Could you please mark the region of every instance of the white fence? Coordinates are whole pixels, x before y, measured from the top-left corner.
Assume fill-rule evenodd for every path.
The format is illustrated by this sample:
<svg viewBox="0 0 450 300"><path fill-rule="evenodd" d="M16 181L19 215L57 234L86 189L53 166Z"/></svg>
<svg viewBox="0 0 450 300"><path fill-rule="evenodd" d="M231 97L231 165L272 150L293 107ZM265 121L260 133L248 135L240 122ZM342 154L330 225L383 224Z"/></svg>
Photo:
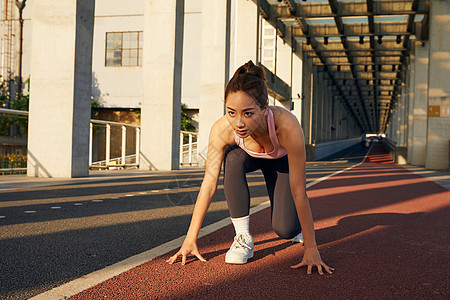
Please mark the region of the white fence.
<svg viewBox="0 0 450 300"><path fill-rule="evenodd" d="M92 119L90 123L89 158L89 167L92 169L138 168L140 160L140 126L130 124ZM180 167L189 166L198 166L198 133L192 132L180 131ZM28 112L9 109L0 108L0 113L26 118L28 117ZM25 172L26 168L11 168L3 171L14 172ZM25 151L24 155L26 156L26 136L23 147ZM119 129L122 134L117 134Z"/></svg>
<svg viewBox="0 0 450 300"><path fill-rule="evenodd" d="M89 165L91 169L107 169L128 168L132 167L136 168L139 166L140 156L140 126L136 125L100 120L91 120L90 127L89 156ZM104 160L93 161L94 138L95 136L94 129L94 125L100 126L105 128L105 147ZM121 139L120 150L121 154L120 156L112 157L111 152L111 146L113 138L111 134L112 127L119 127L121 131ZM135 136L134 141L135 145L134 150L134 154L129 155L125 154L130 147L127 144L127 128L132 129Z"/></svg>
<svg viewBox="0 0 450 300"><path fill-rule="evenodd" d="M193 132L181 131L180 134L180 166L198 166L198 133Z"/></svg>

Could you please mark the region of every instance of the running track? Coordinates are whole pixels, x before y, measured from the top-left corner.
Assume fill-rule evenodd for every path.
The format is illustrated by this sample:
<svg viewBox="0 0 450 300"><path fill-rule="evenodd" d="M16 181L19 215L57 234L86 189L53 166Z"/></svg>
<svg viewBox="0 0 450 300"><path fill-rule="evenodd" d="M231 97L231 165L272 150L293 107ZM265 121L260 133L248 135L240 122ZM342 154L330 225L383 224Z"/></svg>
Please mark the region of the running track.
<svg viewBox="0 0 450 300"><path fill-rule="evenodd" d="M393 163L381 144L376 143L364 163L313 186L308 191L315 222L317 240L323 261L336 268L332 275L307 275L305 268L293 270L288 267L300 261L303 250L303 246L279 239L270 229L270 209L265 209L251 216L251 228L255 241L255 257L245 265L228 265L224 263L224 256L232 241L234 234L233 228L228 226L199 239L198 244L200 251L208 261L204 263L192 258L184 267L179 264L169 265L164 261L176 251L173 251L134 268L70 298L71 299L296 299L300 298L315 299L369 298L374 299L398 298L405 299L448 299L450 295L450 271L449 267L450 249L450 192L440 186Z"/></svg>

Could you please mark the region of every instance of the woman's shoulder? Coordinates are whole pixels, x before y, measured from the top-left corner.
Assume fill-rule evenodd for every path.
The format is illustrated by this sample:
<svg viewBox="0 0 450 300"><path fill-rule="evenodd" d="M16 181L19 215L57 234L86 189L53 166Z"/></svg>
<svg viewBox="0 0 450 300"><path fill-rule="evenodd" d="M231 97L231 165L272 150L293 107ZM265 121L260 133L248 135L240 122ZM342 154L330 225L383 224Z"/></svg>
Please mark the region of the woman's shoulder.
<svg viewBox="0 0 450 300"><path fill-rule="evenodd" d="M226 116L222 116L222 117L215 121L215 122L212 127L210 132L211 136L210 138L222 140L226 145L230 145L235 143L234 138L234 131L230 125L226 118Z"/></svg>
<svg viewBox="0 0 450 300"><path fill-rule="evenodd" d="M290 111L283 107L279 106L269 106L269 109L272 111L276 128L284 128L286 127L288 129L296 124L300 127L300 125L296 116Z"/></svg>
<svg viewBox="0 0 450 300"><path fill-rule="evenodd" d="M297 153L298 145L303 145L304 139L303 131L299 122L296 116L288 110L282 107L271 107L274 115L274 121L276 129L277 136L281 146L287 150L289 155L289 153L291 150Z"/></svg>

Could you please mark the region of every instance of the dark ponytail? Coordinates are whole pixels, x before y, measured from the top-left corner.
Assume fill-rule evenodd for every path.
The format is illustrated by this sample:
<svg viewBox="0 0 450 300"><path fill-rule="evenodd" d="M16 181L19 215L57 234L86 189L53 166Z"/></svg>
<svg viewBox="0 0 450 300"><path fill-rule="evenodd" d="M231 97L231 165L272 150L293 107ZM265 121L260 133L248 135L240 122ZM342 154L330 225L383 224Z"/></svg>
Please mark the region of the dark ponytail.
<svg viewBox="0 0 450 300"><path fill-rule="evenodd" d="M225 91L225 102L229 94L234 93L240 91L245 92L249 95L254 98L257 103L260 107L262 109L266 107L268 103L268 94L267 90L265 73L263 67L255 66L252 61L248 61L247 63L238 68L231 79L226 86Z"/></svg>

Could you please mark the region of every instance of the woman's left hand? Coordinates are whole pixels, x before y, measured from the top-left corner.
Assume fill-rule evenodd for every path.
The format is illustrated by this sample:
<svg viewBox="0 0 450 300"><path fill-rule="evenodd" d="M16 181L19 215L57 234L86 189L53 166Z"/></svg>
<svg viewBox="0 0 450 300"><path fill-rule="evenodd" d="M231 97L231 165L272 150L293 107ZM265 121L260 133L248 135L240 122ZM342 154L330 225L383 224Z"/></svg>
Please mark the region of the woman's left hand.
<svg viewBox="0 0 450 300"><path fill-rule="evenodd" d="M331 274L334 269L334 268L330 267L323 262L321 258L318 250L317 247L312 247L308 248L305 248L304 256L303 257L302 261L298 264L297 264L290 267L296 269L303 266L307 266L307 274L312 274L312 269L315 265L316 266L320 275L324 274L323 270L324 268L327 273Z"/></svg>

